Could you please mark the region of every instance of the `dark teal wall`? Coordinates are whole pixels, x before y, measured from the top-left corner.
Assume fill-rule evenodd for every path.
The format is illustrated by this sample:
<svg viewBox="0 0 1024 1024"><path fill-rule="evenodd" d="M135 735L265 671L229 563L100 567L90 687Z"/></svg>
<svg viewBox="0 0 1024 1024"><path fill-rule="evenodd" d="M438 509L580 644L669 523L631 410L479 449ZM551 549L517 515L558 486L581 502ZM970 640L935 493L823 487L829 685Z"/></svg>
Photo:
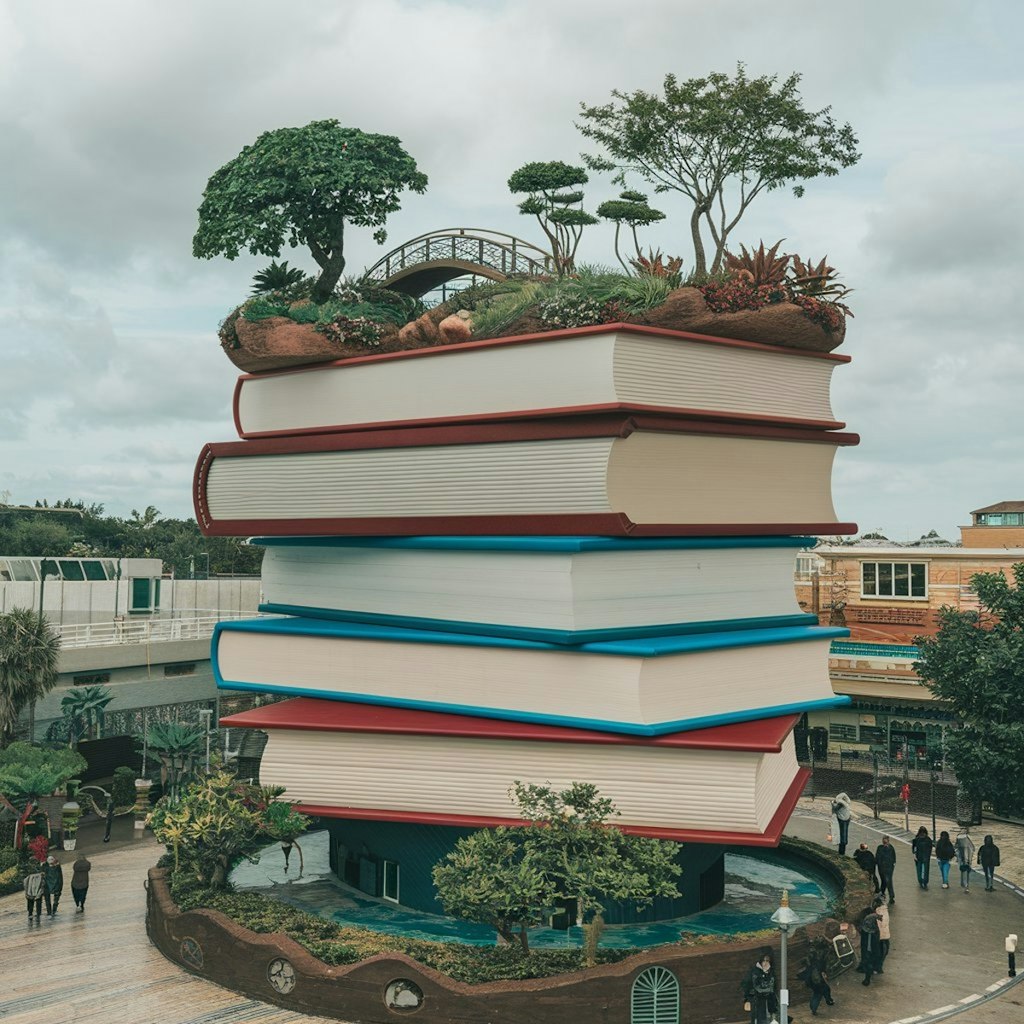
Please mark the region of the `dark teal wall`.
<svg viewBox="0 0 1024 1024"><path fill-rule="evenodd" d="M443 908L436 898L431 876L432 868L452 849L459 838L470 834L473 830L453 827L335 819L327 822L331 843L331 867L343 880L376 896L381 895L381 862L386 859L400 864L400 901L402 905L426 912L443 914ZM659 899L641 912L629 904L612 904L605 909L608 924L651 922L683 916L711 906L722 899L724 888L724 846L687 844L681 847L678 860L683 870L678 882L681 895L676 900ZM348 868L344 864L347 854Z"/></svg>

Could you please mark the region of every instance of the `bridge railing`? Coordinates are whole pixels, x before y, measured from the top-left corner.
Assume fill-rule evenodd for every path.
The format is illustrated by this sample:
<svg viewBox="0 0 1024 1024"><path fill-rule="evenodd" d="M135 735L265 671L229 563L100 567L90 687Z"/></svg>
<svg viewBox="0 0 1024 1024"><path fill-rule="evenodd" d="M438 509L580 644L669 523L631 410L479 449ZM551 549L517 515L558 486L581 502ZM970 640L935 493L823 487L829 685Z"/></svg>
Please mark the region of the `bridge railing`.
<svg viewBox="0 0 1024 1024"><path fill-rule="evenodd" d="M260 617L256 611L222 612L176 618L133 619L91 623L67 624L59 627L62 649L75 649L123 644L144 644L175 641L205 639L211 636L217 622L226 619L243 619Z"/></svg>

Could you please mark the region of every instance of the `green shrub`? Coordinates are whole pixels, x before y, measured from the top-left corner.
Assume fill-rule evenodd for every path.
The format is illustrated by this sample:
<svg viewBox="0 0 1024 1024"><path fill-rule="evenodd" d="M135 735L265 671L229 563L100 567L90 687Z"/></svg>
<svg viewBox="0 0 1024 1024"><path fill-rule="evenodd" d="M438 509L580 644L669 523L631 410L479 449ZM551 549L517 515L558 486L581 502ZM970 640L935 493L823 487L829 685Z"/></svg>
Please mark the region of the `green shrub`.
<svg viewBox="0 0 1024 1024"><path fill-rule="evenodd" d="M12 848L0 848L0 873L18 865L21 859L18 852Z"/></svg>
<svg viewBox="0 0 1024 1024"><path fill-rule="evenodd" d="M136 772L133 768L122 766L115 769L111 791L112 796L115 807L122 808L132 806L136 800L135 785Z"/></svg>

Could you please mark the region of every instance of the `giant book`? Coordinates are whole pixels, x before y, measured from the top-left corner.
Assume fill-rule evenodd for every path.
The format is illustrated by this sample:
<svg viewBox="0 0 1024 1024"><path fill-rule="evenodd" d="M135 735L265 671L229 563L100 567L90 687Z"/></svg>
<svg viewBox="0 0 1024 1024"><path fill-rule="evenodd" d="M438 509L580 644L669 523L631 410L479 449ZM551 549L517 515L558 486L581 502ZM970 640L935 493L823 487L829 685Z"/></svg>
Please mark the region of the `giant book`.
<svg viewBox="0 0 1024 1024"><path fill-rule="evenodd" d="M794 627L595 642L573 647L530 641L319 620L289 618L223 621L215 627L211 656L216 682L221 688L324 698L600 730L633 735L659 735L843 705L849 700L834 694L828 679L828 651L831 640L849 635L841 628Z"/></svg>
<svg viewBox="0 0 1024 1024"><path fill-rule="evenodd" d="M261 573L264 612L574 644L635 636L818 624L817 616L800 611L792 581L797 552L815 545L810 537L662 538L421 536L417 537L258 537L252 543L266 546Z"/></svg>
<svg viewBox="0 0 1024 1024"><path fill-rule="evenodd" d="M856 532L855 524L837 522L831 498L831 469L837 446L857 444L856 434L698 421L680 417L606 415L345 433L207 444L194 472L194 501L199 526L207 535L271 535L560 534L638 535L835 534Z"/></svg>
<svg viewBox="0 0 1024 1024"><path fill-rule="evenodd" d="M808 774L797 765L791 732L798 718L790 716L650 738L299 697L225 718L222 726L264 729L269 736L261 764L261 782L285 787L287 796L307 813L321 816L483 827L523 823L512 815L508 791L514 781L563 787L581 779L595 785L621 812L615 823L630 832L683 841L769 846L776 845Z"/></svg>
<svg viewBox="0 0 1024 1024"><path fill-rule="evenodd" d="M338 431L410 423L477 421L490 418L535 417L611 410L682 412L699 418L796 424L832 430L843 426L832 414L829 392L833 368L850 360L848 356L783 348L639 326L613 324L363 357L298 369L240 376L233 401L236 427L241 437Z"/></svg>

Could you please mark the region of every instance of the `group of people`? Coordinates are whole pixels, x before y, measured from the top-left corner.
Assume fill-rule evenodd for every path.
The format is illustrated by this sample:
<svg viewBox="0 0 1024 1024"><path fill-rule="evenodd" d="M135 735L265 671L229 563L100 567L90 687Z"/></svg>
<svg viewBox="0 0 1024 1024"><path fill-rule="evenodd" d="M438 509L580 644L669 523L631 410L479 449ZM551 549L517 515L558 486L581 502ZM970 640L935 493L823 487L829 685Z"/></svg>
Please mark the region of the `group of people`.
<svg viewBox="0 0 1024 1024"><path fill-rule="evenodd" d="M994 891L994 871L1000 864L1000 852L991 835L985 836L982 846L976 849L966 827L961 830L954 842L947 831L941 831L937 842L933 840L925 826L921 826L911 844L919 886L923 891L929 888L931 862L933 854L939 866L943 889L948 889L951 863L955 860L959 866L961 890L970 893L970 876L976 863L984 873L985 891ZM873 881L876 892L889 895L889 903L894 902L892 875L895 863L895 853L887 836L873 854L863 842L853 854L855 860Z"/></svg>
<svg viewBox="0 0 1024 1024"><path fill-rule="evenodd" d="M27 903L28 922L31 926L34 916L37 924L40 920L44 901L48 918L57 915L64 884L63 869L57 857L51 854L37 872L31 873L25 877L23 885ZM71 891L78 913L84 913L87 894L89 886L89 874L92 863L81 853L74 863L71 881Z"/></svg>

